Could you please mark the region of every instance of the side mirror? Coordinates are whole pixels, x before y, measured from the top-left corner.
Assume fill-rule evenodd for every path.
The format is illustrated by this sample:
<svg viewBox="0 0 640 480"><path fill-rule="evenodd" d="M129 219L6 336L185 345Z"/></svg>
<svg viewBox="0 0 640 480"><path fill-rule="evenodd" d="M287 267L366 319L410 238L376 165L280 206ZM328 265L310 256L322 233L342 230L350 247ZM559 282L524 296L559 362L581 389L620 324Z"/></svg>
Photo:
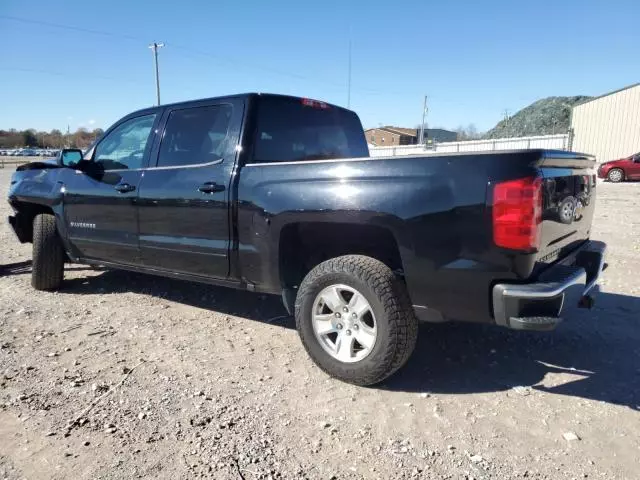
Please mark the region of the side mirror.
<svg viewBox="0 0 640 480"><path fill-rule="evenodd" d="M60 165L72 168L76 167L83 157L83 152L79 149L65 149L61 151L58 160L58 162Z"/></svg>

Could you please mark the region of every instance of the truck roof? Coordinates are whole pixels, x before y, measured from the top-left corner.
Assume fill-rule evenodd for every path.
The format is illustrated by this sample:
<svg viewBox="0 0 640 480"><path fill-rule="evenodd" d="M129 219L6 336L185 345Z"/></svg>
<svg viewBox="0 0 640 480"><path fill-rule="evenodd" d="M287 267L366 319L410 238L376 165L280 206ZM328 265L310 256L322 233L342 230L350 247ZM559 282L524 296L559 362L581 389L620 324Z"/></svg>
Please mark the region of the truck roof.
<svg viewBox="0 0 640 480"><path fill-rule="evenodd" d="M302 97L287 95L270 93L248 92L249 93L244 93L221 96L213 97L208 97L166 104L162 104L158 106L153 106L137 110L127 115L127 116L141 113L149 112L159 108L182 106L187 106L205 101L231 99L257 97L275 97L284 99L301 100L307 97ZM348 110L343 107L320 100L333 108L344 110Z"/></svg>

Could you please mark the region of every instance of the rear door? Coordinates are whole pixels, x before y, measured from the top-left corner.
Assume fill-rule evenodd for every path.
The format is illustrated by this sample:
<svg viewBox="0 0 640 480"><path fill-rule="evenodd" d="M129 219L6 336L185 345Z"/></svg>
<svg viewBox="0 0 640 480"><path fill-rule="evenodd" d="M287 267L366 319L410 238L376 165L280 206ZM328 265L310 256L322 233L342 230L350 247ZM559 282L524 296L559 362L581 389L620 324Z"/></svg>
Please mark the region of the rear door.
<svg viewBox="0 0 640 480"><path fill-rule="evenodd" d="M64 179L63 201L69 239L84 258L129 264L139 263L140 259L138 243L138 224L136 200L142 169L148 161L154 129L158 116L156 112L152 112L133 117L128 117L112 127L83 162L88 167L81 170L69 170Z"/></svg>
<svg viewBox="0 0 640 480"><path fill-rule="evenodd" d="M164 126L161 141L153 153L150 168L145 171L138 194L139 211L140 245L143 265L188 274L220 278L228 277L229 270L230 226L230 185L236 157L245 101L238 99L221 99L194 103L167 109L164 116Z"/></svg>

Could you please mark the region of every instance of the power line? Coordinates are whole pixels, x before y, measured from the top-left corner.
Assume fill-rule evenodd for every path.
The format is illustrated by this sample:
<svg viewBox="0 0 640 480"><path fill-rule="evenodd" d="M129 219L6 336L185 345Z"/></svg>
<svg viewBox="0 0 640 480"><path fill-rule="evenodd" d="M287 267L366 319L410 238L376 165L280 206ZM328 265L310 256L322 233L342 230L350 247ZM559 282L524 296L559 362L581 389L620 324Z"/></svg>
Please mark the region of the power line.
<svg viewBox="0 0 640 480"><path fill-rule="evenodd" d="M79 27L32 19L17 17L6 15L0 15L0 19L9 20L24 23L50 27L85 33L112 37L115 38L121 38L132 41L137 41L144 40L143 38L126 34L118 34L100 30L88 29L83 27Z"/></svg>
<svg viewBox="0 0 640 480"><path fill-rule="evenodd" d="M75 74L71 74L67 72L63 72L55 71L47 69L38 69L15 67L0 67L0 71L8 71L28 73L45 74L47 75L58 76L65 78L72 78L76 79L79 77ZM100 75L96 75L92 73L91 76L92 79L101 79L113 81L117 81L129 83L139 85L140 82L134 80L121 77L115 77Z"/></svg>
<svg viewBox="0 0 640 480"><path fill-rule="evenodd" d="M337 88L345 88L341 82L323 79L319 81L317 77L300 74L295 72L282 70L253 62L239 62L234 58L226 57L191 47L170 42L165 42L165 46L180 50L194 54L226 61L228 63L268 72L278 75L301 80L315 82L320 82L323 86L330 85ZM133 35L110 32L102 30L98 30L51 22L18 17L6 15L0 15L0 19L2 19L24 23L68 30L88 34L104 36L138 42L142 41L146 42L145 38ZM357 92L361 95L390 95L406 97L408 93L404 92L387 90L380 90L363 87L358 87ZM351 90L351 85L349 85L348 102L350 104ZM349 84L351 83L351 74L349 74Z"/></svg>

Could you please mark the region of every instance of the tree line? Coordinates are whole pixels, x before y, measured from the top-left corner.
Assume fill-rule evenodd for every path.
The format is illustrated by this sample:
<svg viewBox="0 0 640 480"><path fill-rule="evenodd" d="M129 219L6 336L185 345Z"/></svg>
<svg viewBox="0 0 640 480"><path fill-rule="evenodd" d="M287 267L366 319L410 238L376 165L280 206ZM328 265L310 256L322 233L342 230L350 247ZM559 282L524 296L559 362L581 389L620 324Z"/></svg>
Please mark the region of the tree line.
<svg viewBox="0 0 640 480"><path fill-rule="evenodd" d="M95 139L101 136L105 132L100 128L90 130L83 128L78 128L74 133L62 133L59 129L54 129L48 132L44 131L36 131L35 129L19 130L14 129L6 130L0 130L0 148L5 148L9 149L26 147L39 148L53 148L57 149L66 148L77 148L84 149L88 148Z"/></svg>

